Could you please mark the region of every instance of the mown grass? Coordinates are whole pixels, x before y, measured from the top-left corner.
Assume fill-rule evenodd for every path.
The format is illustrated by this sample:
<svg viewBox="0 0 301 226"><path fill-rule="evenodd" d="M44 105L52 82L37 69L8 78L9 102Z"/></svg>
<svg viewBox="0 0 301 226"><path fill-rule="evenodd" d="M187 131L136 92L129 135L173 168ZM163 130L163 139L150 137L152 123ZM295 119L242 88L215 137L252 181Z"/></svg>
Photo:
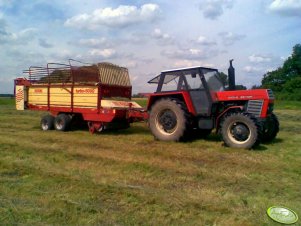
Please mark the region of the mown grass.
<svg viewBox="0 0 301 226"><path fill-rule="evenodd" d="M14 100L15 99L11 98L6 97L8 98L4 97L6 98L2 97L2 99L0 96L0 108L2 106L9 105L13 106L14 104Z"/></svg>
<svg viewBox="0 0 301 226"><path fill-rule="evenodd" d="M275 142L260 145L257 149L252 151L225 148L214 133L206 140L196 140L185 143L172 143L155 141L148 130L146 123L134 123L130 129L94 135L90 135L88 130L75 130L63 133L55 131L42 132L39 127L41 112L16 111L10 101L0 99L0 224L9 225L160 225L280 225L266 217L266 209L273 205L282 205L292 208L301 216L301 164L301 108L296 105L285 108L287 102L275 106L281 125L281 130Z"/></svg>

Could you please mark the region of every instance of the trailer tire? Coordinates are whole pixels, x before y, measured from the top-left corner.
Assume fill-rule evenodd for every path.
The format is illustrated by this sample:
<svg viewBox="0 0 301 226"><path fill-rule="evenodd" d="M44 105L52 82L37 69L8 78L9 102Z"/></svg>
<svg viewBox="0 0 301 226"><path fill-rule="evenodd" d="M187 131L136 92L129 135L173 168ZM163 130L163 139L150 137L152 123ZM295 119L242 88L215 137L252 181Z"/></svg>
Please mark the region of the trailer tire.
<svg viewBox="0 0 301 226"><path fill-rule="evenodd" d="M69 116L66 114L60 114L55 118L54 123L54 128L59 131L67 131L69 128L71 120L70 116Z"/></svg>
<svg viewBox="0 0 301 226"><path fill-rule="evenodd" d="M40 121L41 128L43 131L52 130L54 127L54 122L55 118L51 115L46 115L42 117L41 122Z"/></svg>
<svg viewBox="0 0 301 226"><path fill-rule="evenodd" d="M156 140L169 141L179 141L183 139L185 135L188 125L186 114L187 114L183 105L179 100L175 99L161 99L155 103L151 109L150 113L149 122L149 127Z"/></svg>

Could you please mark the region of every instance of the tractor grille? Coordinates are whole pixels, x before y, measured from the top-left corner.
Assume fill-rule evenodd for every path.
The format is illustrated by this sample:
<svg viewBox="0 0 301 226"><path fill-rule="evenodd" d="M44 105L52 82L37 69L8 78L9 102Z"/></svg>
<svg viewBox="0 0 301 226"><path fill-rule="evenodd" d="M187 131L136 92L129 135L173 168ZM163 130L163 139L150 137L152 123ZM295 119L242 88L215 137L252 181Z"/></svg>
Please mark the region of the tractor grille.
<svg viewBox="0 0 301 226"><path fill-rule="evenodd" d="M252 114L257 117L260 117L262 109L263 104L263 100L250 100L248 103L247 108L247 112L251 113Z"/></svg>
<svg viewBox="0 0 301 226"><path fill-rule="evenodd" d="M268 95L270 99L274 99L275 97L272 90L270 89L267 90L268 94Z"/></svg>

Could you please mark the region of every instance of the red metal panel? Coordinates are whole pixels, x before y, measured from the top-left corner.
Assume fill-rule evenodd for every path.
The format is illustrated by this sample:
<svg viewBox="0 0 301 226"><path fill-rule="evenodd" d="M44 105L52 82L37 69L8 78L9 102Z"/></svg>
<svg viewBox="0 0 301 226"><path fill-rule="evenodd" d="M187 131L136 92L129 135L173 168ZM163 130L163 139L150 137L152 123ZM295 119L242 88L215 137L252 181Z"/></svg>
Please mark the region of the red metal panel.
<svg viewBox="0 0 301 226"><path fill-rule="evenodd" d="M183 98L184 101L186 105L188 110L191 114L196 115L196 112L194 108L193 103L190 96L188 91L176 91L174 92L164 92L151 94L149 97L147 108L147 110L150 110L151 107L156 100L163 98L175 97L180 98L178 97Z"/></svg>
<svg viewBox="0 0 301 226"><path fill-rule="evenodd" d="M128 111L127 118L133 121L140 121L147 120L149 117L148 112L145 110L129 109Z"/></svg>
<svg viewBox="0 0 301 226"><path fill-rule="evenodd" d="M229 91L225 91L217 92L216 94L219 101L235 101L252 100L269 99L269 97L266 89L257 89L253 90L241 90Z"/></svg>
<svg viewBox="0 0 301 226"><path fill-rule="evenodd" d="M102 84L101 87L101 96L104 97L108 98L115 97L123 97L131 99L131 95L132 87L127 87L114 85L110 85Z"/></svg>

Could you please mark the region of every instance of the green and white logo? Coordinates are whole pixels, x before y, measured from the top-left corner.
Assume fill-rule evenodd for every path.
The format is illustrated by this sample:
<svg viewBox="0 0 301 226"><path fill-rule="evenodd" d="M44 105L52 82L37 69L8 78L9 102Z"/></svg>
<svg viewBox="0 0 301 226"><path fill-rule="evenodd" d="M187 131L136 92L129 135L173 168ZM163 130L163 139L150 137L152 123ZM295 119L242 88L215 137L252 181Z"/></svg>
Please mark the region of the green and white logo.
<svg viewBox="0 0 301 226"><path fill-rule="evenodd" d="M270 218L277 222L284 224L292 224L297 222L298 220L298 215L292 210L285 207L278 206L274 206L269 208L268 207L267 213Z"/></svg>

